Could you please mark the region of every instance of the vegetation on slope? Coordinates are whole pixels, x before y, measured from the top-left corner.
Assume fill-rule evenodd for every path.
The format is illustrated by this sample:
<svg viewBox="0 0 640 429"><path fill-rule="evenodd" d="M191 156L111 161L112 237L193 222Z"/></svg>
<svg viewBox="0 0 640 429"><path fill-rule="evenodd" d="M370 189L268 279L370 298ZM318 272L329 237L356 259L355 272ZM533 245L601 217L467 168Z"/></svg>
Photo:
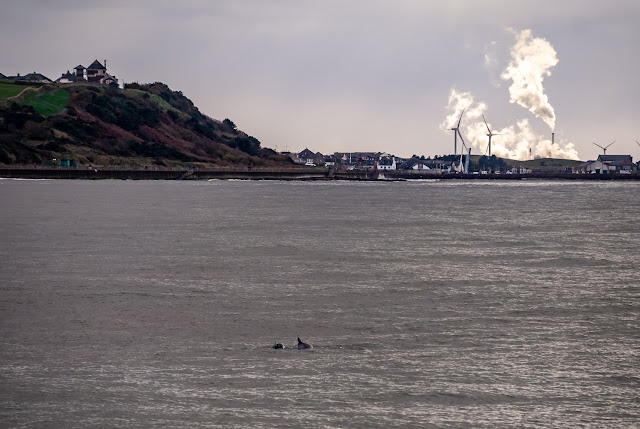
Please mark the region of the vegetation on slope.
<svg viewBox="0 0 640 429"><path fill-rule="evenodd" d="M64 109L70 97L69 91L65 89L58 89L42 93L43 92L32 92L23 100L22 104L31 106L41 115L46 118L61 113Z"/></svg>
<svg viewBox="0 0 640 429"><path fill-rule="evenodd" d="M19 95L27 86L12 84L11 81L2 81L0 84L0 99L5 99Z"/></svg>
<svg viewBox="0 0 640 429"><path fill-rule="evenodd" d="M33 92L0 103L0 164L50 163L67 156L79 164L140 166L147 165L178 166L193 165L211 166L256 165L286 165L289 161L271 150L263 148L257 139L238 130L231 120L218 121L203 115L193 103L179 91L172 91L165 83L131 84L124 89L90 86L74 86L59 88L48 84ZM13 93L16 89L5 88L5 94Z"/></svg>

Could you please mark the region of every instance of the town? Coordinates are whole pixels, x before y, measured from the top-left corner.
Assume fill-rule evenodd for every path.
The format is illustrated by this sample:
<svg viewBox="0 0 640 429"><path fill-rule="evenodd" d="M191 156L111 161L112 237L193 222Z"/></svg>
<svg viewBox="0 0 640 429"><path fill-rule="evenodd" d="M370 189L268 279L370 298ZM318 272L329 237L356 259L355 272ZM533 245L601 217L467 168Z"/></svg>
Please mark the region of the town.
<svg viewBox="0 0 640 429"><path fill-rule="evenodd" d="M436 175L456 173L477 174L525 174L532 173L535 169L530 166L531 161L524 161L517 165L509 167L504 160L494 155L490 157L477 155L467 156L464 162L455 155L449 155L431 158L419 157L415 155L410 158L402 158L382 152L337 152L333 154L327 155L306 148L299 153L281 152L297 164L314 167L319 166L351 171L374 171L407 170ZM610 155L602 154L597 159L584 162L574 161L572 166L564 168L564 173L587 174L637 174L640 169L640 163L633 163L632 155ZM543 166L546 161L539 161Z"/></svg>

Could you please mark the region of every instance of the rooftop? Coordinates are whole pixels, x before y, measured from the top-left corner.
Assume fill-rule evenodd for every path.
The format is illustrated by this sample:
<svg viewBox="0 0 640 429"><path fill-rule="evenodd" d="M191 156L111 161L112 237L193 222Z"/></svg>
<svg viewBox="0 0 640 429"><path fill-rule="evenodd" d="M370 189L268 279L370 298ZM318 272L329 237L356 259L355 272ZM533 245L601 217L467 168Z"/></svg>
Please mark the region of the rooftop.
<svg viewBox="0 0 640 429"><path fill-rule="evenodd" d="M87 70L106 70L106 66L105 68L98 60L95 60L88 68L87 66Z"/></svg>

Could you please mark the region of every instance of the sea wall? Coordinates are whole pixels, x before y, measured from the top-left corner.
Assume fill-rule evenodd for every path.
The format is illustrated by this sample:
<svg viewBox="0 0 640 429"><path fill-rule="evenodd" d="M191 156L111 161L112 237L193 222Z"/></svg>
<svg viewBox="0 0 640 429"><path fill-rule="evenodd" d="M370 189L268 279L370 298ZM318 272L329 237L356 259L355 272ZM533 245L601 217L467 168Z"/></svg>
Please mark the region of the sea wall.
<svg viewBox="0 0 640 429"><path fill-rule="evenodd" d="M66 167L0 166L0 177L9 178L40 179L82 179L89 180L96 179L139 180L197 180L220 179L269 180L396 180L418 179L461 180L514 180L537 179L586 180L640 180L640 174L576 174L561 172L536 172L524 174L453 174L430 171L419 172L411 171L350 171L319 168L230 168L226 167L203 169L164 168L92 167Z"/></svg>
<svg viewBox="0 0 640 429"><path fill-rule="evenodd" d="M267 180L309 180L326 178L327 172L323 169L294 169L242 168L197 169L172 168L137 168L115 167L40 167L18 166L0 166L0 177L11 178L40 179L90 179L149 180L238 179Z"/></svg>

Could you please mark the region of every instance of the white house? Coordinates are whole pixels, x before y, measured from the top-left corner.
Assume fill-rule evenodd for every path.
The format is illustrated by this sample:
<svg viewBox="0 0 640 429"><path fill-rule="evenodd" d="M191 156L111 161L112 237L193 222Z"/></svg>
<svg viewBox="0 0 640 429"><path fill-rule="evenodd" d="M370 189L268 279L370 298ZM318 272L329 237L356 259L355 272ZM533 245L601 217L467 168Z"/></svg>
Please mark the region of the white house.
<svg viewBox="0 0 640 429"><path fill-rule="evenodd" d="M396 170L396 164L395 157L388 157L382 158L382 156L378 162L377 160L377 169L380 170Z"/></svg>

